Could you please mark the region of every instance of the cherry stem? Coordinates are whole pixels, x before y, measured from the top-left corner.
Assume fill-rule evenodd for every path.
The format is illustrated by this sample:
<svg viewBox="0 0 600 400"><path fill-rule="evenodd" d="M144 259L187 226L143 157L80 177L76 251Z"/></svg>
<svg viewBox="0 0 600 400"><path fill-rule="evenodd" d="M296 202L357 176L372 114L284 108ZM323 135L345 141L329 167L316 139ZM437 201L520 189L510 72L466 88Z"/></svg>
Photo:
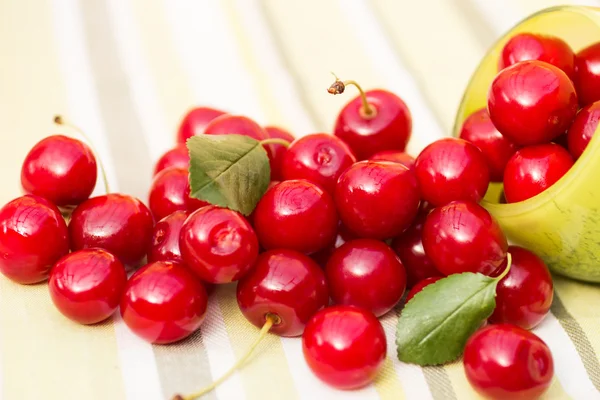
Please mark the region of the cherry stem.
<svg viewBox="0 0 600 400"><path fill-rule="evenodd" d="M287 140L279 138L268 138L270 139L265 139L260 141L261 146L262 145L275 144L281 145L287 148L288 148L290 144Z"/></svg>
<svg viewBox="0 0 600 400"><path fill-rule="evenodd" d="M512 262L512 257L510 253L507 253L507 266L504 270L496 279L498 282L504 278L509 272L511 268Z"/></svg>
<svg viewBox="0 0 600 400"><path fill-rule="evenodd" d="M110 189L105 169L101 159L100 160L99 154L94 147L92 142L82 129L66 120L60 115L56 115L54 118L54 122L58 125L60 125L68 127L75 131L85 139L88 143L92 150L95 154L99 164L105 188L106 194L110 193Z"/></svg>
<svg viewBox="0 0 600 400"><path fill-rule="evenodd" d="M342 81L333 73L335 78L335 82L328 88L328 92L335 95L340 94L344 92L346 86L351 85L355 86L359 91L362 102L362 106L360 110L361 116L366 119L374 118L377 114L377 109L370 104L369 103L365 93L361 87L356 81L352 80L348 80Z"/></svg>
<svg viewBox="0 0 600 400"><path fill-rule="evenodd" d="M265 317L265 322L260 331L258 336L242 357L227 371L220 377L209 385L197 392L183 396L178 394L173 397L172 400L194 400L210 392L232 375L237 370L248 360L254 351L271 329L273 325L276 325L281 322L280 317L274 314L268 313Z"/></svg>

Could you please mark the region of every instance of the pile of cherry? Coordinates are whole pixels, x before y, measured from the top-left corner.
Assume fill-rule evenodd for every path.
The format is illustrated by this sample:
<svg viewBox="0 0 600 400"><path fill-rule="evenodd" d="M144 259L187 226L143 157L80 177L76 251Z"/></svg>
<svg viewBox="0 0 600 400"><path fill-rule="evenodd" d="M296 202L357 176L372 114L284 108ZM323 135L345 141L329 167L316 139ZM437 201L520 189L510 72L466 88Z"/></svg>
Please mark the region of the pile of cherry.
<svg viewBox="0 0 600 400"><path fill-rule="evenodd" d="M362 387L375 379L386 357L386 337L378 318L394 309L406 294L407 307L430 284L430 292L448 276L469 272L498 278L495 309L485 325L469 338L462 354L467 377L475 389L488 397L538 396L545 392L553 376L553 361L548 346L529 330L541 323L552 303L553 283L544 261L527 249L510 245L495 219L480 204L490 182L503 182L506 202L518 202L535 196L555 183L583 152L600 119L600 43L575 54L564 41L554 37L522 33L509 41L502 52L498 73L489 90L488 106L467 118L459 138L446 138L428 145L416 159L403 152L411 134L411 114L401 98L385 90L364 91L354 82L337 80L328 91L338 95L351 83L361 92L339 112L333 135L318 132L297 139L281 128L260 126L251 119L204 107L192 109L183 119L177 135L177 146L163 155L156 164L148 204L127 194L111 193L90 198L97 182L97 164L93 151L82 141L62 135L49 136L35 145L23 162L21 180L25 195L9 202L0 212L0 272L17 283L30 284L47 281L52 301L63 315L81 324L95 324L108 318L119 308L126 326L149 342L163 344L182 340L200 328L207 310L208 294L215 285L237 282L237 301L244 316L262 331L284 336L302 336L305 359L312 371L325 382L342 390ZM191 196L187 140L194 135L226 135L232 133L251 137L262 143L270 161L271 183L249 216ZM126 273L143 265L128 278Z"/></svg>

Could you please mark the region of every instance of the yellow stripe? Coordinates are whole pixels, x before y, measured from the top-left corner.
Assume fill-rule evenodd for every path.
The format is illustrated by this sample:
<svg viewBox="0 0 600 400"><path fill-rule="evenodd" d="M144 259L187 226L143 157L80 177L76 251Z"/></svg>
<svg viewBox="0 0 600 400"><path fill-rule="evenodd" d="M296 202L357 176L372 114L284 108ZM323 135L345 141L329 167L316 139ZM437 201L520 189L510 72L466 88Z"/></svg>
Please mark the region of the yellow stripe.
<svg viewBox="0 0 600 400"><path fill-rule="evenodd" d="M384 367L373 384L379 396L383 400L402 400L406 398L406 395L395 370L393 364L393 359L389 357L394 357L395 353L395 348L392 351L392 356L388 356L385 361ZM398 317L393 310L380 319L380 321L384 327L388 328L386 331L394 332ZM390 325L393 329L389 329Z"/></svg>

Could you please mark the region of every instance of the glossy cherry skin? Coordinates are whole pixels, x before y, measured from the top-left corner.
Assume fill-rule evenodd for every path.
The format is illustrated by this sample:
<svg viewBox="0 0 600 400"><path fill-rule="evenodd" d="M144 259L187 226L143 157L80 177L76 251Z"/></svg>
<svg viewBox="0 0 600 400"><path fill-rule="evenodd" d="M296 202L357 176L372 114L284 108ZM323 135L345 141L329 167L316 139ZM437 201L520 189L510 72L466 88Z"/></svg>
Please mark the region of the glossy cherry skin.
<svg viewBox="0 0 600 400"><path fill-rule="evenodd" d="M411 224L417 214L420 201L420 197L416 179L414 173L401 164L384 161L361 161L348 168L340 177L336 186L335 195L335 201L342 223L357 236L366 238L381 239L391 238L399 234Z"/></svg>
<svg viewBox="0 0 600 400"><path fill-rule="evenodd" d="M278 183L269 189L260 200L254 211L253 220L255 229L261 245L266 249L286 248L296 250L303 253L313 253L328 246L335 240L338 226L338 218L334 202L331 196L318 186L305 180L291 180Z"/></svg>
<svg viewBox="0 0 600 400"><path fill-rule="evenodd" d="M185 144L180 144L164 153L157 161L155 165L154 172L154 176L160 172L165 169L172 167L182 168L189 169L189 153L187 148Z"/></svg>
<svg viewBox="0 0 600 400"><path fill-rule="evenodd" d="M496 290L496 308L488 321L492 323L507 323L519 326L524 329L533 329L542 321L549 311L553 300L553 281L547 266L538 256L526 249L516 246L510 246L508 250L512 257L511 267L508 274L498 283Z"/></svg>
<svg viewBox="0 0 600 400"><path fill-rule="evenodd" d="M184 144L190 137L203 134L206 127L211 121L220 116L227 114L223 111L208 107L197 107L188 111L188 112L181 121L177 134L177 142Z"/></svg>
<svg viewBox="0 0 600 400"><path fill-rule="evenodd" d="M381 151L388 150L404 151L407 143L410 139L412 128L412 118L408 108L401 98L390 92L383 90L371 90L366 92L367 101L375 111L374 116L367 116L361 111L363 107L361 99L359 95L343 107L337 118L334 129L334 134L347 143L358 160L364 160Z"/></svg>
<svg viewBox="0 0 600 400"><path fill-rule="evenodd" d="M228 283L238 280L252 267L257 258L259 249L258 240L252 227L242 215L232 210L209 205L194 212L188 217L181 228L179 244L182 257L186 265L204 281L217 284Z"/></svg>
<svg viewBox="0 0 600 400"><path fill-rule="evenodd" d="M501 71L492 82L488 95L488 111L491 119L496 128L513 143L522 146L540 144L550 142L568 129L572 122L578 110L578 101L573 83L563 71L553 65L539 61L524 61L513 65Z"/></svg>
<svg viewBox="0 0 600 400"><path fill-rule="evenodd" d="M81 324L94 324L109 318L118 307L126 286L127 276L123 264L113 255L103 249L84 249L69 254L60 259L51 270L49 282L49 290L51 299L58 310L64 315L70 319Z"/></svg>
<svg viewBox="0 0 600 400"><path fill-rule="evenodd" d="M0 272L13 281L22 284L31 284L47 280L52 265L69 251L69 242L67 226L60 212L56 206L44 198L33 195L25 195L9 202L0 209Z"/></svg>
<svg viewBox="0 0 600 400"><path fill-rule="evenodd" d="M537 399L549 388L554 374L554 366L552 354L546 343L533 333L513 325L503 324L499 325L489 325L476 332L467 342L464 353L463 362L466 376L473 388L483 396L492 399Z"/></svg>
<svg viewBox="0 0 600 400"><path fill-rule="evenodd" d="M391 247L399 257L405 269L407 277L407 287L410 288L419 282L427 278L441 275L430 259L425 253L423 246L422 237L423 226L428 212L420 212L411 226L401 234L392 240Z"/></svg>
<svg viewBox="0 0 600 400"><path fill-rule="evenodd" d="M352 305L370 310L376 317L382 316L394 307L401 299L406 288L406 273L402 264L392 249L383 242L371 239L357 239L345 243L334 251L327 263L325 270L326 277L333 302L337 304Z"/></svg>
<svg viewBox="0 0 600 400"><path fill-rule="evenodd" d="M226 114L216 118L209 123L206 127L204 133L210 135L217 135L236 134L251 137L257 140L263 140L269 137L264 128L263 128L250 118L242 116Z"/></svg>
<svg viewBox="0 0 600 400"><path fill-rule="evenodd" d="M189 215L189 211L181 210L173 213L159 221L154 227L149 251L148 252L148 262L165 261L170 261L183 263L179 243L181 229L185 221Z"/></svg>
<svg viewBox="0 0 600 400"><path fill-rule="evenodd" d="M416 294L420 292L427 286L434 283L443 278L444 277L438 276L433 276L422 280L413 286L411 290L408 293L406 297L406 303L408 303Z"/></svg>
<svg viewBox="0 0 600 400"><path fill-rule="evenodd" d="M575 54L568 44L560 38L553 36L530 33L521 33L512 37L505 45L500 56L499 65L500 70L522 61L536 60L545 62L551 64L560 69L570 78L573 79L575 68Z"/></svg>
<svg viewBox="0 0 600 400"><path fill-rule="evenodd" d="M577 115L567 134L567 139L568 149L574 159L578 159L587 147L597 128L600 121L600 101L598 101L582 108Z"/></svg>
<svg viewBox="0 0 600 400"><path fill-rule="evenodd" d="M326 383L338 389L346 390L357 389L365 386L374 380L382 368L384 363L387 349L385 334L382 325L372 313L367 310L352 306L339 305L326 308L314 315L308 323L302 337L303 353L308 366L317 377Z"/></svg>
<svg viewBox="0 0 600 400"><path fill-rule="evenodd" d="M329 298L327 285L323 271L311 258L294 250L280 249L265 252L260 255L251 271L238 282L236 296L239 307L245 318L257 327L263 327L267 313L278 316L278 322L269 331L281 336L291 337L301 335L309 319L318 311L328 304Z"/></svg>
<svg viewBox="0 0 600 400"><path fill-rule="evenodd" d="M60 135L54 135L45 138L36 144L27 155L23 163L21 171L21 183L25 192L46 198L57 206L76 205L89 198L95 187L97 178L97 167L96 160L92 151L86 144L76 139Z"/></svg>
<svg viewBox="0 0 600 400"><path fill-rule="evenodd" d="M210 203L190 197L189 172L184 168L171 167L162 171L155 176L150 189L149 198L149 207L155 219L159 220L171 214L176 211L184 210L193 211Z"/></svg>
<svg viewBox="0 0 600 400"><path fill-rule="evenodd" d="M171 343L184 339L193 333L201 326L206 314L208 300L206 290L200 281L184 267L176 263L168 262L156 262L147 264L134 273L127 283L125 291L120 304L120 312L124 322L134 333L150 343L161 344Z"/></svg>
<svg viewBox="0 0 600 400"><path fill-rule="evenodd" d="M577 91L579 102L582 107L593 103L600 100L600 41L583 49L576 54L575 71L574 83Z"/></svg>
<svg viewBox="0 0 600 400"><path fill-rule="evenodd" d="M414 157L405 152L401 151L393 150L379 151L368 158L373 161L387 161L399 163L410 169L414 168L415 161Z"/></svg>
<svg viewBox="0 0 600 400"><path fill-rule="evenodd" d="M151 212L139 199L128 195L111 193L86 200L74 210L69 225L70 246L73 251L89 248L102 248L113 254L126 266L136 266L144 257L150 244L154 222Z"/></svg>
<svg viewBox="0 0 600 400"><path fill-rule="evenodd" d="M284 145L278 144L271 144L267 146L269 149L268 153L270 161L271 171L271 181L275 180L279 181L283 180L282 173L282 168L283 162L287 149ZM285 140L291 143L295 140L294 136L289 132L281 128L274 126L265 126L264 128L269 138L277 138Z"/></svg>
<svg viewBox="0 0 600 400"><path fill-rule="evenodd" d="M350 149L343 141L336 137L325 133L318 133L305 136L298 139L291 144L284 158L282 169L282 174L283 180L301 179L305 179L318 185L326 191L333 194L337 180L341 173L357 161Z"/></svg>
<svg viewBox="0 0 600 400"><path fill-rule="evenodd" d="M464 121L459 137L471 143L480 149L487 163L491 182L502 182L506 165L511 156L517 151L518 147L496 129L490 119L486 107L473 113Z"/></svg>
<svg viewBox="0 0 600 400"><path fill-rule="evenodd" d="M444 275L467 272L477 272L487 275L493 275L502 265L506 258L508 247L507 240L496 220L481 206L472 202L457 201L435 209L428 214L423 229L423 246L426 253L438 270Z"/></svg>
<svg viewBox="0 0 600 400"><path fill-rule="evenodd" d="M504 181L504 192L507 203L520 202L535 196L551 186L557 181L570 169L574 162L572 157L569 152L559 145L552 143L526 147L516 152L509 161L505 170Z"/></svg>
<svg viewBox="0 0 600 400"><path fill-rule="evenodd" d="M478 202L484 197L490 181L489 170L486 159L481 151L474 145L462 139L454 138L444 138L436 141L427 146L416 159L415 170L422 198L433 205L442 206L452 201L461 200Z"/></svg>

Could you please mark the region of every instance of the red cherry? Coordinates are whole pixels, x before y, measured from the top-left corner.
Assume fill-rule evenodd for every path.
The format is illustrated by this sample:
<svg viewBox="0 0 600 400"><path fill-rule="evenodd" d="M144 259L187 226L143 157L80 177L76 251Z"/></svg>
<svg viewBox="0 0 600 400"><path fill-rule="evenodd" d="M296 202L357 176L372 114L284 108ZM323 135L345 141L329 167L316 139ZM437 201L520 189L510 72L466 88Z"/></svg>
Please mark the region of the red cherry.
<svg viewBox="0 0 600 400"><path fill-rule="evenodd" d="M302 137L293 142L286 152L282 167L282 174L283 180L304 179L316 184L328 192L332 194L335 188L337 180L341 173L354 163L356 160L350 149L343 141L336 137L328 134L321 133L319 134L313 134Z"/></svg>
<svg viewBox="0 0 600 400"><path fill-rule="evenodd" d="M23 284L31 284L43 281L47 278L52 265L69 251L69 243L67 226L60 212L56 206L44 198L33 195L26 195L15 199L6 204L0 211L0 272L13 281Z"/></svg>
<svg viewBox="0 0 600 400"><path fill-rule="evenodd" d="M366 310L352 306L334 306L325 309L314 315L308 323L303 335L303 353L308 366L317 377L326 383L338 389L355 389L365 386L373 381L383 366L387 349L386 337L382 325L373 314Z"/></svg>
<svg viewBox="0 0 600 400"><path fill-rule="evenodd" d="M547 390L551 383L554 373L554 367L552 355L547 345L536 335L519 327L507 324L487 326L477 332L468 340L465 348L463 361L466 377L475 390L487 398L494 399L537 399Z"/></svg>
<svg viewBox="0 0 600 400"><path fill-rule="evenodd" d="M336 186L335 195L335 200L342 223L357 236L378 239L384 239L394 237L410 226L418 211L420 199L417 183L414 173L401 164L383 161L361 161L348 168L340 177Z"/></svg>
<svg viewBox="0 0 600 400"><path fill-rule="evenodd" d="M50 295L54 304L61 313L70 319L81 324L94 324L109 318L118 307L126 286L127 276L123 264L113 255L103 249L86 249L71 253L63 257L55 264L50 273L49 286Z"/></svg>
<svg viewBox="0 0 600 400"><path fill-rule="evenodd" d="M204 320L207 308L208 299L204 286L192 273L179 264L170 262L154 262L146 265L133 274L127 283L124 295L120 304L120 311L124 322L134 333L151 343L162 344L175 342L186 338L198 329Z"/></svg>
<svg viewBox="0 0 600 400"><path fill-rule="evenodd" d="M408 303L416 294L420 292L427 286L434 283L443 278L444 277L438 276L433 276L422 280L413 286L411 290L408 293L406 299L406 303Z"/></svg>
<svg viewBox="0 0 600 400"><path fill-rule="evenodd" d="M548 144L527 147L517 151L509 161L506 168L504 178L504 191L505 197L508 203L512 203L526 200L537 195L551 186L557 181L570 169L574 162L569 152L559 145L552 143Z"/></svg>
<svg viewBox="0 0 600 400"><path fill-rule="evenodd" d="M488 109L492 122L501 133L514 143L522 146L546 143L551 141L566 131L572 123L578 108L577 96L573 84L567 75L557 67L541 61L524 61L513 65L501 71L493 81L488 94Z"/></svg>
<svg viewBox="0 0 600 400"><path fill-rule="evenodd" d="M505 168L508 161L515 152L517 151L518 147L496 129L490 119L487 109L483 108L470 115L464 122L459 137L471 143L480 149L488 164L491 182L502 182Z"/></svg>
<svg viewBox="0 0 600 400"><path fill-rule="evenodd" d="M372 312L378 317L383 315L393 308L401 299L406 288L406 273L402 264L392 249L382 242L371 239L358 239L347 242L335 250L331 256L326 266L325 272L332 300L337 304L352 305L364 308Z"/></svg>
<svg viewBox="0 0 600 400"><path fill-rule="evenodd" d="M267 132L259 125L251 119L243 116L225 114L212 120L206 127L204 133L210 135L217 135L236 134L250 137L260 141L268 138Z"/></svg>
<svg viewBox="0 0 600 400"><path fill-rule="evenodd" d="M574 159L578 159L584 151L595 132L598 126L600 119L600 101L598 101L582 108L577 115L573 123L569 129L567 136L568 149Z"/></svg>
<svg viewBox="0 0 600 400"><path fill-rule="evenodd" d="M162 219L155 225L153 230L150 248L148 252L148 262L165 261L171 261L181 263L183 262L179 245L180 232L183 225L189 214L186 210L177 211Z"/></svg>
<svg viewBox="0 0 600 400"><path fill-rule="evenodd" d="M87 199L93 191L97 181L97 167L96 160L90 148L84 143L76 139L60 135L54 135L45 138L36 144L27 155L23 163L21 173L21 183L25 192L46 198L58 206L76 205Z"/></svg>
<svg viewBox="0 0 600 400"><path fill-rule="evenodd" d="M270 189L264 194L254 211L254 226L260 242L264 249L286 248L296 250L303 253L312 253L324 248L331 244L335 240L338 224L338 218L332 197L316 185L305 180L290 180L281 182Z"/></svg>
<svg viewBox="0 0 600 400"><path fill-rule="evenodd" d="M283 180L282 175L282 170L283 160L287 151L286 146L279 144L271 144L267 147L271 150L267 152L270 158L271 174L271 180L276 180L280 181ZM295 140L294 136L287 131L281 128L273 126L266 126L264 128L269 138L276 138L285 140L291 143Z"/></svg>
<svg viewBox="0 0 600 400"><path fill-rule="evenodd" d="M576 87L580 105L585 106L600 100L600 41L585 48L576 54L574 83Z"/></svg>
<svg viewBox="0 0 600 400"><path fill-rule="evenodd" d="M500 70L522 61L536 60L545 62L551 64L560 69L570 78L572 79L574 75L575 63L575 54L567 43L558 37L531 33L521 33L512 37L505 45L500 56L499 65Z"/></svg>
<svg viewBox="0 0 600 400"><path fill-rule="evenodd" d="M197 107L190 110L184 117L180 124L177 134L177 143L185 143L190 137L203 134L206 126L214 119L226 113L223 111L207 107Z"/></svg>
<svg viewBox="0 0 600 400"><path fill-rule="evenodd" d="M399 163L410 169L414 168L415 159L410 155L402 151L392 150L387 150L374 153L368 160L377 161L387 161Z"/></svg>
<svg viewBox="0 0 600 400"><path fill-rule="evenodd" d="M488 320L492 323L510 323L525 329L532 329L542 321L549 311L553 298L553 284L551 275L545 263L536 255L530 251L517 246L510 246L508 250L512 258L511 268L506 276L498 283L496 291L496 307L493 314Z"/></svg>
<svg viewBox="0 0 600 400"><path fill-rule="evenodd" d="M441 206L453 201L459 200L479 202L485 195L490 181L489 170L485 156L476 146L462 139L454 138L446 138L435 141L428 146L418 155L415 166L415 171L422 197L426 201L436 206Z"/></svg>
<svg viewBox="0 0 600 400"><path fill-rule="evenodd" d="M435 267L432 262L426 254L423 247L422 238L423 225L427 214L426 212L421 212L410 227L400 235L393 240L391 246L399 257L405 269L407 277L407 287L412 287L419 282L429 277L440 276L440 272Z"/></svg>
<svg viewBox="0 0 600 400"><path fill-rule="evenodd" d="M507 240L495 219L480 205L470 202L456 201L442 207L434 209L427 217L423 229L423 246L427 255L442 274L447 275L466 272L477 272L487 275L492 275L501 267L505 259L508 247Z"/></svg>
<svg viewBox="0 0 600 400"><path fill-rule="evenodd" d="M150 243L154 221L150 210L138 199L128 195L112 193L89 199L79 205L73 212L69 226L69 233L71 241L71 249L75 251L86 248L102 248L116 256L123 264L131 266L137 265L145 256Z"/></svg>
<svg viewBox="0 0 600 400"><path fill-rule="evenodd" d="M382 90L373 90L365 92L353 81L342 82L338 80L328 90L333 94L343 93L345 85L352 84L358 88L360 95L355 98L343 107L336 120L334 130L335 135L347 143L358 160L364 160L381 151L388 150L404 151L407 143L410 139L412 127L412 118L408 108L401 98L388 91Z"/></svg>
<svg viewBox="0 0 600 400"><path fill-rule="evenodd" d="M255 233L250 224L238 213L232 210L209 205L192 213L183 224L180 234L179 244L184 262L190 268L203 280L212 283L227 283L238 280L252 267L258 255L258 241Z"/></svg>
<svg viewBox="0 0 600 400"><path fill-rule="evenodd" d="M160 220L176 211L185 210L192 211L209 204L209 203L190 197L189 175L188 170L183 168L172 167L164 170L155 176L150 189L149 198L149 207L156 220Z"/></svg>
<svg viewBox="0 0 600 400"><path fill-rule="evenodd" d="M264 325L267 314L274 315L277 322L269 331L281 336L296 336L301 335L307 322L315 313L328 304L329 299L327 285L324 274L317 264L307 256L293 250L280 249L265 252L259 256L253 269L237 283L237 302L245 318L257 327Z"/></svg>
<svg viewBox="0 0 600 400"><path fill-rule="evenodd" d="M169 150L161 156L155 165L154 172L154 176L160 172L165 169L172 167L182 168L189 169L189 154L188 150L186 146L181 144Z"/></svg>

